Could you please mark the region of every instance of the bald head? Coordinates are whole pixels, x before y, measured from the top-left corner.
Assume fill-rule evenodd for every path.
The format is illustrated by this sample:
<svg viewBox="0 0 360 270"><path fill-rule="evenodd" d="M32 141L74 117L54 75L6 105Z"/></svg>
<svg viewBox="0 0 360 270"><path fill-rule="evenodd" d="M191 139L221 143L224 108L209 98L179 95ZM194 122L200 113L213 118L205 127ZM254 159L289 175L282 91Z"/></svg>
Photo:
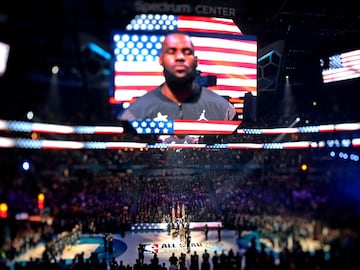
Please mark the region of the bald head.
<svg viewBox="0 0 360 270"><path fill-rule="evenodd" d="M188 46L194 53L194 46L191 40L190 36L184 33L171 33L166 35L164 40L162 44L162 52L168 48L177 44L182 44Z"/></svg>

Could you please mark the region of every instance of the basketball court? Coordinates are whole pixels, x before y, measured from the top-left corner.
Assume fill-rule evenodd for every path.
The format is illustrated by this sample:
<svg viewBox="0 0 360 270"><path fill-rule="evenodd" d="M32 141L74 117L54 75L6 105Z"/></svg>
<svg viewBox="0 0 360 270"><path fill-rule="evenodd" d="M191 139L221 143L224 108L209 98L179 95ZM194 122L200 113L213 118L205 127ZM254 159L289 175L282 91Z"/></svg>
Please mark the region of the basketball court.
<svg viewBox="0 0 360 270"><path fill-rule="evenodd" d="M97 252L100 260L105 256L109 262L114 256L118 262L122 260L125 265L129 264L133 265L138 257L138 250L139 244L145 245L145 250L144 254L145 258L144 262L149 263L155 252L158 255L161 265L164 261L168 267L169 257L174 253L178 256L182 253L187 253L187 248L185 243L181 242L179 237L174 237L165 231L145 231L141 232L127 232L123 238L118 234L114 234L113 245L114 249L113 253L105 252L103 237L101 234L89 235L82 235L74 246L69 246L65 248L60 258L64 259L68 264L78 254L84 252L84 259L89 258L92 252ZM218 241L217 230L210 230L208 236L208 240L206 240L203 232L199 230L191 232L191 252L187 257L190 261L190 256L195 250L200 256L206 249L211 255L216 251L220 254L223 250L226 254L231 248L236 253L239 249L236 232L231 230L223 230L221 234L221 241ZM16 258L16 262L26 262L32 259L41 258L45 248L44 244L40 244L22 255Z"/></svg>
<svg viewBox="0 0 360 270"><path fill-rule="evenodd" d="M200 258L206 248L211 257L215 251L219 254L223 252L228 253L231 248L235 253L240 251L241 255L250 244L251 238L255 237L257 246L260 247L261 243L265 244L266 248L272 251L277 259L279 250L273 248L269 240L260 238L258 233L249 231L242 233L241 241L237 236L237 232L233 230L222 230L221 235L221 241L218 241L218 235L216 230L210 230L208 234L208 240L205 240L205 236L202 230L191 231L191 250L188 254L186 244L180 241L179 237L174 237L166 231L147 231L137 231L127 232L122 238L120 234L114 234L113 246L114 250L112 254L105 250L104 243L102 234L86 235L82 235L73 246L67 246L58 260L64 259L68 265L77 254L84 253L84 258L88 259L93 252L97 252L100 262L104 257L108 263L114 257L118 263L122 260L124 265L134 265L138 256L138 250L139 244L145 245L144 259L144 263L149 264L155 253L157 254L160 264L165 263L168 268L169 264L169 258L174 252L177 257L182 253L187 254L186 259L188 266L190 262L190 255L196 251ZM45 249L44 244L39 245L20 256L16 258L15 262L25 263L31 259L42 258L42 254ZM304 247L310 251L314 251L320 247L318 243L314 243L310 241L304 241Z"/></svg>

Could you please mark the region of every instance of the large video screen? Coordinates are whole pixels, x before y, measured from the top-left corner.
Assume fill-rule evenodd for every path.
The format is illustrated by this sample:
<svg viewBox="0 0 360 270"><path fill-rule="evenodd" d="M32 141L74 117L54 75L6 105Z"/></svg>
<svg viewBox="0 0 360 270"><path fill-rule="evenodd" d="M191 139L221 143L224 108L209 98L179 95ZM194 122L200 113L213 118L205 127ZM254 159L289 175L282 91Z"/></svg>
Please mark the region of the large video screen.
<svg viewBox="0 0 360 270"><path fill-rule="evenodd" d="M206 86L211 90L227 99L234 104L237 113L236 120L241 120L243 116L244 98L247 92L257 97L257 41L255 36L244 35L231 20L201 17L183 16L160 16L162 22L156 19L155 15L145 15L148 17L140 17L142 23L150 16L154 25L150 29L142 27L138 29L133 26L124 30L113 31L112 35L113 45L113 83L110 96L110 103L125 108L139 97L161 85L164 81L163 69L158 60L162 42L167 33L175 31L184 32L190 36L195 48L195 54L198 59L198 75L197 80L200 85ZM159 29L158 25L168 25ZM176 24L175 29L168 26Z"/></svg>
<svg viewBox="0 0 360 270"><path fill-rule="evenodd" d="M360 50L352 50L352 51L331 55L330 57L324 58L320 60L320 64L322 69L322 79L324 84L329 83L341 81L358 78L360 77Z"/></svg>

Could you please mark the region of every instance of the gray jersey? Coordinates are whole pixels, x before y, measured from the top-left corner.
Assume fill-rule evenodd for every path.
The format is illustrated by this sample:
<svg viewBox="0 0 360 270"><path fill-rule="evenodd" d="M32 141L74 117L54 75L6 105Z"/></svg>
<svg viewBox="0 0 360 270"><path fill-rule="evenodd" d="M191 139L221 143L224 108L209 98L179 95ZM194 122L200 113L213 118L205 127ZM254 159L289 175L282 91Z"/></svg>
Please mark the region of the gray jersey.
<svg viewBox="0 0 360 270"><path fill-rule="evenodd" d="M140 97L124 111L120 117L120 120L147 119L157 119L161 120L172 119L199 120L234 120L236 113L234 106L223 97L204 87L197 86L195 89L194 95L182 103L176 103L165 96L161 93L161 86Z"/></svg>

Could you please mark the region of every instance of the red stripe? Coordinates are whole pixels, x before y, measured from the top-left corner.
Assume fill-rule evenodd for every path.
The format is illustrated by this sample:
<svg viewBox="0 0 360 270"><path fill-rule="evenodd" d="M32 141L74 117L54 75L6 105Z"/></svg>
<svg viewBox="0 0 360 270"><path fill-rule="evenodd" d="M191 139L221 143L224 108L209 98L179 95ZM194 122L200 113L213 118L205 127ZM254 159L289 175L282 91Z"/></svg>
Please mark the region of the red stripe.
<svg viewBox="0 0 360 270"><path fill-rule="evenodd" d="M193 24L197 24L195 23L200 22L214 23L219 25L232 26L236 26L238 29L238 31L234 32L235 34L242 35L241 31L236 25L233 21L223 21L214 19L210 17L187 16L186 16L178 16L178 21L187 21ZM228 34L232 31L228 31L216 29L201 29L190 27L184 27L178 26L178 31L193 32L213 33L218 34Z"/></svg>
<svg viewBox="0 0 360 270"><path fill-rule="evenodd" d="M234 128L234 131L226 131L222 130L218 129L220 130L205 130L201 131L187 130L175 130L174 132L177 134L186 134L199 135L203 135L222 134L222 135L231 134L236 130Z"/></svg>
<svg viewBox="0 0 360 270"><path fill-rule="evenodd" d="M207 22L219 24L231 26L236 26L236 24L232 21L228 20L230 21L219 20L215 18L210 17L198 16L183 16L179 15L178 18L178 20L194 22L195 23L200 21L201 22Z"/></svg>
<svg viewBox="0 0 360 270"><path fill-rule="evenodd" d="M242 50L238 49L224 48L216 48L209 46L203 47L205 46L196 46L195 51L209 51L225 53L242 55L251 56L255 56L257 55L256 51ZM244 41L243 43L252 44L254 44L254 42L248 42ZM223 41L226 42L226 40Z"/></svg>
<svg viewBox="0 0 360 270"><path fill-rule="evenodd" d="M230 98L229 101L231 102L238 103L242 103L243 105L244 101L244 98Z"/></svg>
<svg viewBox="0 0 360 270"><path fill-rule="evenodd" d="M178 119L180 120L175 120L175 122L180 123L195 123L208 124L221 124L228 125L232 124L232 122L230 122L227 120L215 120L207 121L191 120L182 120ZM233 120L233 125L237 125L240 124L239 121L234 121Z"/></svg>
<svg viewBox="0 0 360 270"><path fill-rule="evenodd" d="M200 134L232 134L241 123L242 121L236 120L238 121L218 120L205 121L189 120L175 120L174 125L174 132L177 134L191 134L195 135ZM180 123L184 124L189 123L189 124L194 123L200 124L204 127L200 130L186 129L187 125L180 125L185 128L180 128L179 129L179 125L176 125L176 123ZM212 125L212 124L216 124L220 125L217 128L210 129L206 128L207 124ZM230 126L234 129L232 130L223 129L221 125L226 126Z"/></svg>
<svg viewBox="0 0 360 270"><path fill-rule="evenodd" d="M146 86L141 86L141 89L140 88L139 86L133 86L119 85L121 86L116 86L114 87L115 91L119 90L146 90L148 91L153 89L157 86L150 85Z"/></svg>
<svg viewBox="0 0 360 270"><path fill-rule="evenodd" d="M240 62L231 61L209 60L199 60L199 65L216 65L229 66L244 67L242 68L256 69L257 66L256 63ZM221 72L221 70L218 71Z"/></svg>
<svg viewBox="0 0 360 270"><path fill-rule="evenodd" d="M120 104L125 100L116 100L115 97L110 97L109 99L109 103L112 104ZM131 102L129 103L135 102L136 98L132 98L132 100L127 100L127 102Z"/></svg>
<svg viewBox="0 0 360 270"><path fill-rule="evenodd" d="M202 34L203 33L207 33L224 34L228 34L231 32L227 31L216 30L214 29L215 30L209 29L201 29ZM188 32L196 32L193 30L197 30L198 29L190 28L186 28L182 27L184 28L179 28L179 31ZM200 30L199 31L200 33Z"/></svg>
<svg viewBox="0 0 360 270"><path fill-rule="evenodd" d="M162 76L163 74L162 72L146 71L125 71L127 70L121 71L116 71L115 69L115 76L122 76L120 77L129 76L133 76L137 77L142 76Z"/></svg>
<svg viewBox="0 0 360 270"><path fill-rule="evenodd" d="M212 90L225 90L223 89L229 90L238 91L240 96L240 94L241 92L246 91L252 91L256 90L256 87L250 86L235 86L221 85L217 85L215 86L209 86L208 88Z"/></svg>
<svg viewBox="0 0 360 270"><path fill-rule="evenodd" d="M231 74L229 73L225 74L221 73L215 74L203 72L202 71L201 75L204 76L210 75L215 76L219 79L240 79L253 80L257 79L257 75L255 74L243 75L235 74Z"/></svg>

